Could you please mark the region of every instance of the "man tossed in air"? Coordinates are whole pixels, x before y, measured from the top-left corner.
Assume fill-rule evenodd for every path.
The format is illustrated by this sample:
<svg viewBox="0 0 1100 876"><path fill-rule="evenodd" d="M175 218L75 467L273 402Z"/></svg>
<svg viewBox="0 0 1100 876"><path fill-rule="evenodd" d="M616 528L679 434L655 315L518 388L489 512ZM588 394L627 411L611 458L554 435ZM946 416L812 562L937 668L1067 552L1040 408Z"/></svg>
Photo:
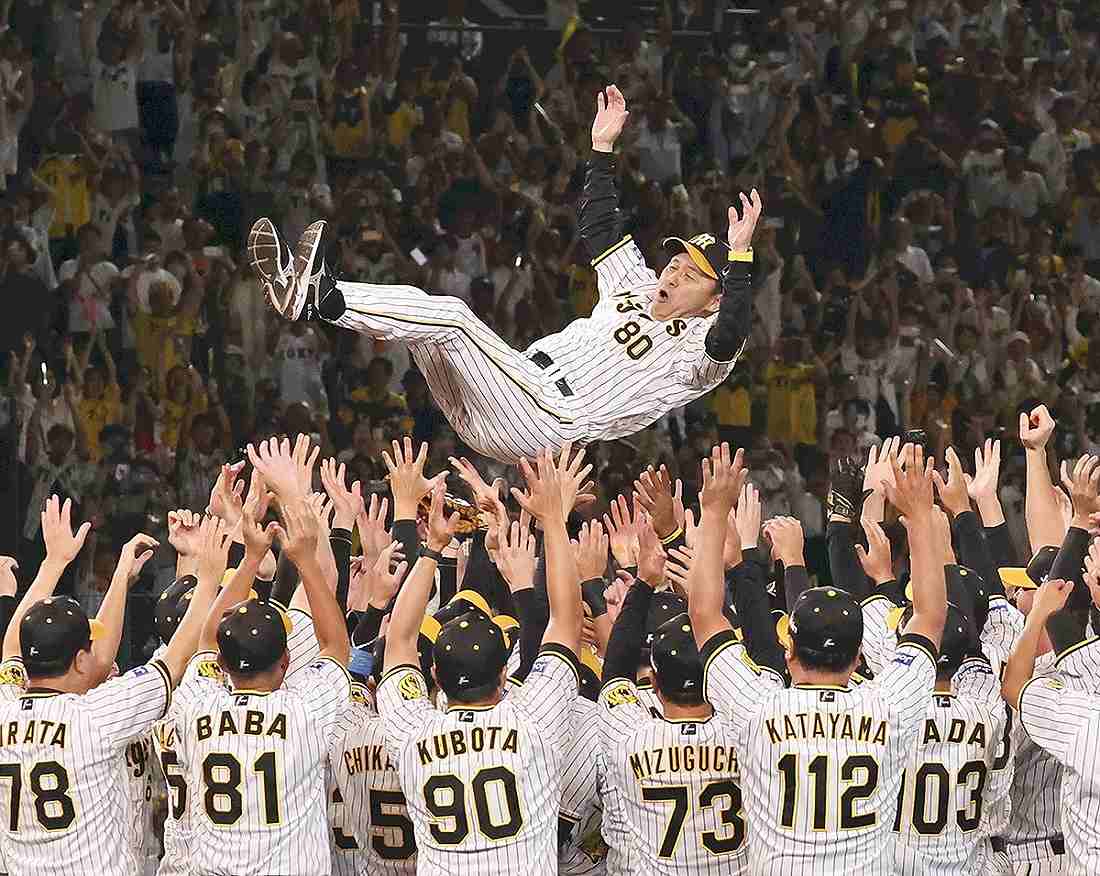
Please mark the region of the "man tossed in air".
<svg viewBox="0 0 1100 876"><path fill-rule="evenodd" d="M676 253L659 276L646 266L641 251L624 231L616 190L614 145L629 115L623 95L613 84L599 95L578 225L598 275L599 301L590 317L579 319L521 352L508 346L458 298L430 295L415 287L336 281L326 270L322 256L325 221L313 223L302 236L291 261L270 219L257 220L248 239L250 262L274 308L287 319L319 318L376 338L406 342L441 409L463 440L480 452L508 463L569 441L584 443L625 437L646 427L670 410L687 404L724 381L743 349L751 327L753 280L752 236L763 209L759 194L741 195L742 212L731 206L728 244L709 234L664 240Z"/></svg>

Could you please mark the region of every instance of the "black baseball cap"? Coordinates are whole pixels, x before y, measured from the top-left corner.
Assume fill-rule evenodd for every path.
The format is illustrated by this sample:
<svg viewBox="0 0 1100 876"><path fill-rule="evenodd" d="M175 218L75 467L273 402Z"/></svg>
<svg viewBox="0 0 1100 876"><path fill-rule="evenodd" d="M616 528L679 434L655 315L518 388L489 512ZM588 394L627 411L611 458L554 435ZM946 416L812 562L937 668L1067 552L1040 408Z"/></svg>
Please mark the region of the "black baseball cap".
<svg viewBox="0 0 1100 876"><path fill-rule="evenodd" d="M664 238L663 246L676 252L686 252L698 268L707 276L718 282L732 266L741 266L751 271L753 258L751 249L743 254L734 254L728 244L711 234L703 233L688 239L677 237Z"/></svg>
<svg viewBox="0 0 1100 876"><path fill-rule="evenodd" d="M976 615L976 598L985 601L985 583L976 570L960 564L945 565L945 590L948 603L958 607L962 613L971 618ZM913 587L911 579L905 590L905 597L911 604L913 595Z"/></svg>
<svg viewBox="0 0 1100 876"><path fill-rule="evenodd" d="M274 665L287 650L287 635L294 627L286 614L274 603L257 599L251 599L236 606L218 623L217 638L221 658L230 670L250 674L265 671Z"/></svg>
<svg viewBox="0 0 1100 876"><path fill-rule="evenodd" d="M676 616L664 624L656 631L651 648L650 661L655 674L658 688L663 692L682 695L696 693L701 697L703 686L703 667L688 615L684 613Z"/></svg>
<svg viewBox="0 0 1100 876"><path fill-rule="evenodd" d="M686 613L688 609L686 598L673 591L663 591L654 594L650 605L646 623L646 635L644 641L646 647L651 646L659 629L674 618Z"/></svg>
<svg viewBox="0 0 1100 876"><path fill-rule="evenodd" d="M937 668L940 673L953 671L959 667L966 658L980 653L980 639L975 623L969 615L957 605L949 602L942 636L937 656ZM912 617L914 608L910 605L900 610L900 616L894 626L899 629L904 627Z"/></svg>
<svg viewBox="0 0 1100 876"><path fill-rule="evenodd" d="M433 653L436 675L441 688L449 698L460 699L463 692L483 687L497 680L507 662L510 651L504 631L490 618L480 611L474 609L443 625L434 644Z"/></svg>
<svg viewBox="0 0 1100 876"><path fill-rule="evenodd" d="M1060 548L1048 545L1038 549L1026 567L1005 567L997 569L1005 586L1011 586L1021 589L1037 589L1046 579Z"/></svg>
<svg viewBox="0 0 1100 876"><path fill-rule="evenodd" d="M177 579L159 595L154 610L154 623L157 634L162 643L167 643L175 633L186 611L198 582L194 575L184 575Z"/></svg>
<svg viewBox="0 0 1100 876"><path fill-rule="evenodd" d="M89 617L80 603L69 597L49 597L38 601L27 611L21 621L19 630L21 655L28 677L45 677L61 675L68 671L77 653L90 647L91 643L104 635L104 626L97 620Z"/></svg>
<svg viewBox="0 0 1100 876"><path fill-rule="evenodd" d="M434 644L441 629L439 623L432 617L425 617L421 625L417 641L418 664L430 691L435 686L432 673ZM385 655L386 637L381 635L375 641L373 647L373 663L370 675L376 683L380 681L383 673Z"/></svg>
<svg viewBox="0 0 1100 876"><path fill-rule="evenodd" d="M822 655L832 653L854 660L859 652L863 636L863 619L861 607L849 592L837 587L828 586L806 589L797 599L788 619L788 630L794 647Z"/></svg>

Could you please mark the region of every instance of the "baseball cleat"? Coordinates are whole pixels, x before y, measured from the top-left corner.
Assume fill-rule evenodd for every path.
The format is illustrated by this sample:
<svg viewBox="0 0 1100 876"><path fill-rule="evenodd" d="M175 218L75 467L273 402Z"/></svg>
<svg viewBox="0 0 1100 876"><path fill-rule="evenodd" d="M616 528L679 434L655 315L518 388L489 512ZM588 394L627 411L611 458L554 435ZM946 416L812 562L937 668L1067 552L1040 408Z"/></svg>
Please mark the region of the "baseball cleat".
<svg viewBox="0 0 1100 876"><path fill-rule="evenodd" d="M291 320L297 319L301 313L306 299L305 288L300 290L294 270L294 263L287 248L283 244L272 221L265 217L256 221L250 231L247 246L251 268L262 286L269 302L280 315Z"/></svg>
<svg viewBox="0 0 1100 876"><path fill-rule="evenodd" d="M308 308L311 316L320 316L327 319L337 319L344 309L342 298L335 288L335 283L328 271L322 250L324 235L327 225L326 220L320 220L310 224L302 235L296 247L293 270L296 276L296 284L301 290L295 294L303 295L303 300L308 299Z"/></svg>

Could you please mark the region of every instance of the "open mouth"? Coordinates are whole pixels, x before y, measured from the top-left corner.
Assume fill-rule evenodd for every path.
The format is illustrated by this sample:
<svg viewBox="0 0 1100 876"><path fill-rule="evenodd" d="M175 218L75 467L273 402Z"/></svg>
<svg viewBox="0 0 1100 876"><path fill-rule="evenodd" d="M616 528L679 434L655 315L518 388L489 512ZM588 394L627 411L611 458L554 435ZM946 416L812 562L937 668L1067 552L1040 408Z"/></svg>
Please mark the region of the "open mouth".
<svg viewBox="0 0 1100 876"><path fill-rule="evenodd" d="M667 302L669 297L667 292L661 289L658 289L656 295L657 300L662 303Z"/></svg>

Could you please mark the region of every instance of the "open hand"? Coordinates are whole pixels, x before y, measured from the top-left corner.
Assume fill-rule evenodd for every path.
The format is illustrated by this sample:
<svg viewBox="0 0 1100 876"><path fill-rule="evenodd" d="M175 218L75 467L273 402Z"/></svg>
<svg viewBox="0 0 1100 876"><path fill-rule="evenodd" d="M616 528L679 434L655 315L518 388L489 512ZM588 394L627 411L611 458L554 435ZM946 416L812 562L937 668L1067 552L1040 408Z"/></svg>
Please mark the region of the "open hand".
<svg viewBox="0 0 1100 876"><path fill-rule="evenodd" d="M616 85L610 85L597 94L597 109L591 132L592 146L595 151L611 152L617 139L620 135L629 116L625 98Z"/></svg>
<svg viewBox="0 0 1100 876"><path fill-rule="evenodd" d="M756 226L761 216L763 207L761 197L754 187L748 197L743 192L739 195L742 209L739 217L736 205L729 207L729 221L728 244L733 252L743 252L749 249Z"/></svg>
<svg viewBox="0 0 1100 876"><path fill-rule="evenodd" d="M52 495L47 501L41 515L41 527L46 548L47 560L67 565L73 561L79 553L91 528L91 522L84 522L74 534L72 528L71 519L72 503L71 499L67 499L62 503L57 495Z"/></svg>

